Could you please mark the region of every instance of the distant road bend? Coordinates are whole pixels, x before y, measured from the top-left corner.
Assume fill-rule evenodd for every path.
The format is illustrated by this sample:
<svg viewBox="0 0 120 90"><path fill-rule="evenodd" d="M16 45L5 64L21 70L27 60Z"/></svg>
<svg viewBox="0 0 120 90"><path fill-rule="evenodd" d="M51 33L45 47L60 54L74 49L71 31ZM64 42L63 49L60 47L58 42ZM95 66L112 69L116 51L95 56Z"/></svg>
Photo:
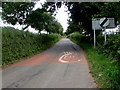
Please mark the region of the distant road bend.
<svg viewBox="0 0 120 90"><path fill-rule="evenodd" d="M3 78L2 76L3 81L2 83L3 88L95 88L96 86L92 77L90 73L87 61L84 53L82 49L77 45L68 39L66 38L65 38L61 40L52 47L49 49L41 53L30 58L17 63L3 70L2 72Z"/></svg>

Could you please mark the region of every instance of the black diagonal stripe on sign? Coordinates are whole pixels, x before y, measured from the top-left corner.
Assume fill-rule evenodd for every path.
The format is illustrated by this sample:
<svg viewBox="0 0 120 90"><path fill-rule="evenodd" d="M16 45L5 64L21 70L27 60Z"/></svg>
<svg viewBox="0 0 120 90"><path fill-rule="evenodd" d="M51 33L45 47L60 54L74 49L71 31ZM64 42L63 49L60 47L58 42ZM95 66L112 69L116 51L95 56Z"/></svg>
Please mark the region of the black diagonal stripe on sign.
<svg viewBox="0 0 120 90"><path fill-rule="evenodd" d="M102 28L103 26L106 22L108 19L106 18L100 25Z"/></svg>

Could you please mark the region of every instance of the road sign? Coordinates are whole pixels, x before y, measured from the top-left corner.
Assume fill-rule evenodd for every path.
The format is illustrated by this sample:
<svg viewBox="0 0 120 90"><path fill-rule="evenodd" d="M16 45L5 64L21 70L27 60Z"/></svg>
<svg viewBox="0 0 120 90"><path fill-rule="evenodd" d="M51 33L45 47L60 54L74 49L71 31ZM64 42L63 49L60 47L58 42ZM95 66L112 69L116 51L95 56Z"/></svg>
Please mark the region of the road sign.
<svg viewBox="0 0 120 90"><path fill-rule="evenodd" d="M95 31L98 30L103 30L104 29L105 30L110 28L114 28L115 26L115 22L114 18L103 18L99 19L101 18L95 18L97 19L92 19L92 30L94 30L94 48L96 47L96 32ZM105 35L105 44L106 42L106 33Z"/></svg>
<svg viewBox="0 0 120 90"><path fill-rule="evenodd" d="M109 25L105 28L115 28L115 22L114 18L108 18L109 20Z"/></svg>
<svg viewBox="0 0 120 90"><path fill-rule="evenodd" d="M98 30L102 30L102 27L100 25L100 20L98 19L99 20L95 19L92 19L92 30L95 30L93 29Z"/></svg>
<svg viewBox="0 0 120 90"><path fill-rule="evenodd" d="M104 28L100 26L100 18L96 18L98 19L92 19L92 30L95 30L93 29L98 30L102 30ZM115 28L115 22L114 18L106 18L109 20L109 24L105 27L108 29L113 28Z"/></svg>
<svg viewBox="0 0 120 90"><path fill-rule="evenodd" d="M101 27L105 27L109 25L109 19L107 18L101 18L100 21L100 25Z"/></svg>

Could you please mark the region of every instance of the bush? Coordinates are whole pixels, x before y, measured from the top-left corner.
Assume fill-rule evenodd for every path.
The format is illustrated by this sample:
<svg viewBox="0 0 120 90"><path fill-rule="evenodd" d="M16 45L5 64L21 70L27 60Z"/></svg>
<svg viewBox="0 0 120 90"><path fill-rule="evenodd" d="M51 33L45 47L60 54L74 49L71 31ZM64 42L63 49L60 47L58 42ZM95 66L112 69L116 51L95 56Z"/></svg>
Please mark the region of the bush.
<svg viewBox="0 0 120 90"><path fill-rule="evenodd" d="M78 32L75 32L73 33L69 35L68 34L68 38L71 38L69 39L74 40L78 42L79 43L85 43L83 42L91 43L93 39L89 36L87 36L83 35Z"/></svg>
<svg viewBox="0 0 120 90"><path fill-rule="evenodd" d="M90 66L91 71L93 76L97 82L98 82L100 86L98 87L105 88L109 88L114 89L116 90L120 88L120 74L119 76L120 72L119 74L120 69L120 65L117 61L113 59L114 60L109 60L109 58L106 58L105 55L100 54L97 52L98 48L96 51L90 43L84 43L74 39L75 38L69 38L77 44L81 46L83 49L84 47L85 53L86 51L87 56ZM105 49L99 49L99 50L104 52ZM103 39L103 37L98 37L101 39ZM101 44L101 48L103 47ZM102 43L102 41L99 42Z"/></svg>
<svg viewBox="0 0 120 90"><path fill-rule="evenodd" d="M120 60L120 34L115 34L117 35L108 35L107 37L107 41L105 45L103 42L104 41L102 36L100 37L99 35L99 39L98 42L99 40L98 44L97 42L98 46L97 50L101 53L102 53L108 57L112 58L113 60L113 58L117 60Z"/></svg>
<svg viewBox="0 0 120 90"><path fill-rule="evenodd" d="M9 27L6 27L2 29L2 62L3 60L2 64L3 66L14 63L16 61L20 60L20 59L31 55L41 51L49 47L59 40L60 39L60 35L56 34L40 34L42 35L37 34L33 34L29 32L25 32L21 30L17 30L13 28Z"/></svg>

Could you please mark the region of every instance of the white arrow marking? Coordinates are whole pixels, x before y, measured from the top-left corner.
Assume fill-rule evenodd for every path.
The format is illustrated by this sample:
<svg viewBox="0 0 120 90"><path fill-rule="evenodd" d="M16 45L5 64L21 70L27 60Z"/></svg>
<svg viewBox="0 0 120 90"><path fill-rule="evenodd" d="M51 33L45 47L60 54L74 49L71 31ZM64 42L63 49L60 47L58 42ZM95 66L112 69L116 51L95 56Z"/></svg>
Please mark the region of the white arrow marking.
<svg viewBox="0 0 120 90"><path fill-rule="evenodd" d="M68 52L70 53L66 52L69 54L66 54L62 55L59 59L59 61L63 63L76 62L80 61L82 60L72 61L65 61L61 58L64 58L62 57L67 58L67 56L68 56L72 54L73 53ZM71 57L72 56L70 56L70 57Z"/></svg>
<svg viewBox="0 0 120 90"><path fill-rule="evenodd" d="M64 57L66 57L71 54L64 54L66 55L62 55L59 59L59 61L64 63L68 63L70 61L65 61L61 59Z"/></svg>

